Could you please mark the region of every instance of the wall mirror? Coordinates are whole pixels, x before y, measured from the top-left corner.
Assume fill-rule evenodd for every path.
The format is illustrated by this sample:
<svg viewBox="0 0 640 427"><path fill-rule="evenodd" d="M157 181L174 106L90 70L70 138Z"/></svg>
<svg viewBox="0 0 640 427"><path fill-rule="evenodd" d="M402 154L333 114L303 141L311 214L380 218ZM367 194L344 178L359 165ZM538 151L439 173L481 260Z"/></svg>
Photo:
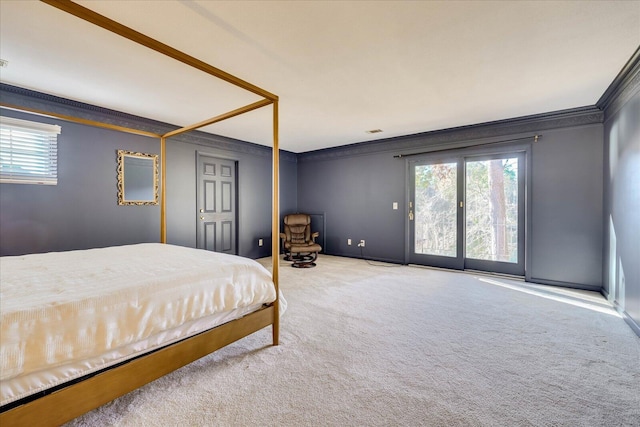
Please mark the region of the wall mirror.
<svg viewBox="0 0 640 427"><path fill-rule="evenodd" d="M158 205L158 155L148 154L121 150L117 150L118 205Z"/></svg>

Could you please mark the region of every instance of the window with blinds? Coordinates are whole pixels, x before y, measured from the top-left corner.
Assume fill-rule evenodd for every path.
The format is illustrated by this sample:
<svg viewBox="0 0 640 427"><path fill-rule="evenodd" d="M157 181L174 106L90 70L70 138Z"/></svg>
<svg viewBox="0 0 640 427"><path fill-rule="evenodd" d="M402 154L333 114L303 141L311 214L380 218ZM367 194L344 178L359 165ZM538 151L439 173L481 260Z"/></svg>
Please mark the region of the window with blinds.
<svg viewBox="0 0 640 427"><path fill-rule="evenodd" d="M57 137L61 131L60 126L29 121L0 116L0 183L13 183L57 185Z"/></svg>

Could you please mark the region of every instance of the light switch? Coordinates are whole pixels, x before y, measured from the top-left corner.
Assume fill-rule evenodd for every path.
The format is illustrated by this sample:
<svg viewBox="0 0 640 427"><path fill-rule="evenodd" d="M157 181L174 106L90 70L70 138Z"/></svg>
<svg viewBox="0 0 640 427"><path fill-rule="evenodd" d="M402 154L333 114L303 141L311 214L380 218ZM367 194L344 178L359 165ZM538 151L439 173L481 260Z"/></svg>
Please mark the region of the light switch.
<svg viewBox="0 0 640 427"><path fill-rule="evenodd" d="M393 210L397 210L398 208L398 202L393 202Z"/></svg>

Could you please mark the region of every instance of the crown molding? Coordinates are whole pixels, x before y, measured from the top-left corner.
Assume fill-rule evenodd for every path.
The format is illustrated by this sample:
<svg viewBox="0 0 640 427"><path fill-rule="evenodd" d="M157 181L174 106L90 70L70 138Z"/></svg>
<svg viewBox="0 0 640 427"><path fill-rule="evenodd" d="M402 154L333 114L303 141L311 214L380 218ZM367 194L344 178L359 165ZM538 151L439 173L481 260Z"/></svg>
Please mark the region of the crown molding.
<svg viewBox="0 0 640 427"><path fill-rule="evenodd" d="M389 152L407 152L437 147L442 149L458 147L461 142L469 142L471 146L475 140L479 144L489 139L528 133L537 133L545 130L580 126L603 123L603 112L595 106L577 108L477 124L373 141L359 143L302 153L298 153L298 162L325 160L360 155Z"/></svg>
<svg viewBox="0 0 640 427"><path fill-rule="evenodd" d="M79 118L135 129L158 134L163 134L179 128L178 126L93 105L3 83L0 83L0 99L6 103L43 111L47 111ZM242 153L262 157L272 157L272 148L248 142L196 130L170 138L170 141L203 145L217 149ZM280 160L297 162L296 153L280 150Z"/></svg>
<svg viewBox="0 0 640 427"><path fill-rule="evenodd" d="M638 47L634 53L621 70L595 105L605 112L605 122L610 117L619 111L619 110L634 94L640 90L640 47Z"/></svg>

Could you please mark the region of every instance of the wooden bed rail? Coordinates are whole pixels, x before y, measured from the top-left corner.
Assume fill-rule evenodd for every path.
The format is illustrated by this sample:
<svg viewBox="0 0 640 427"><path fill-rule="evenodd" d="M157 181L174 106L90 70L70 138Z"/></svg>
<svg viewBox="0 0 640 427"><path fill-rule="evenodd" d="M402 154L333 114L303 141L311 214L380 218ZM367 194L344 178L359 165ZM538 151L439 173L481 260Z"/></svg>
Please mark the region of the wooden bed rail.
<svg viewBox="0 0 640 427"><path fill-rule="evenodd" d="M0 413L0 426L6 427L29 426L58 426L114 399L138 388L267 326L271 325L278 316L273 304L256 312L165 347L107 370L87 379L32 401Z"/></svg>

